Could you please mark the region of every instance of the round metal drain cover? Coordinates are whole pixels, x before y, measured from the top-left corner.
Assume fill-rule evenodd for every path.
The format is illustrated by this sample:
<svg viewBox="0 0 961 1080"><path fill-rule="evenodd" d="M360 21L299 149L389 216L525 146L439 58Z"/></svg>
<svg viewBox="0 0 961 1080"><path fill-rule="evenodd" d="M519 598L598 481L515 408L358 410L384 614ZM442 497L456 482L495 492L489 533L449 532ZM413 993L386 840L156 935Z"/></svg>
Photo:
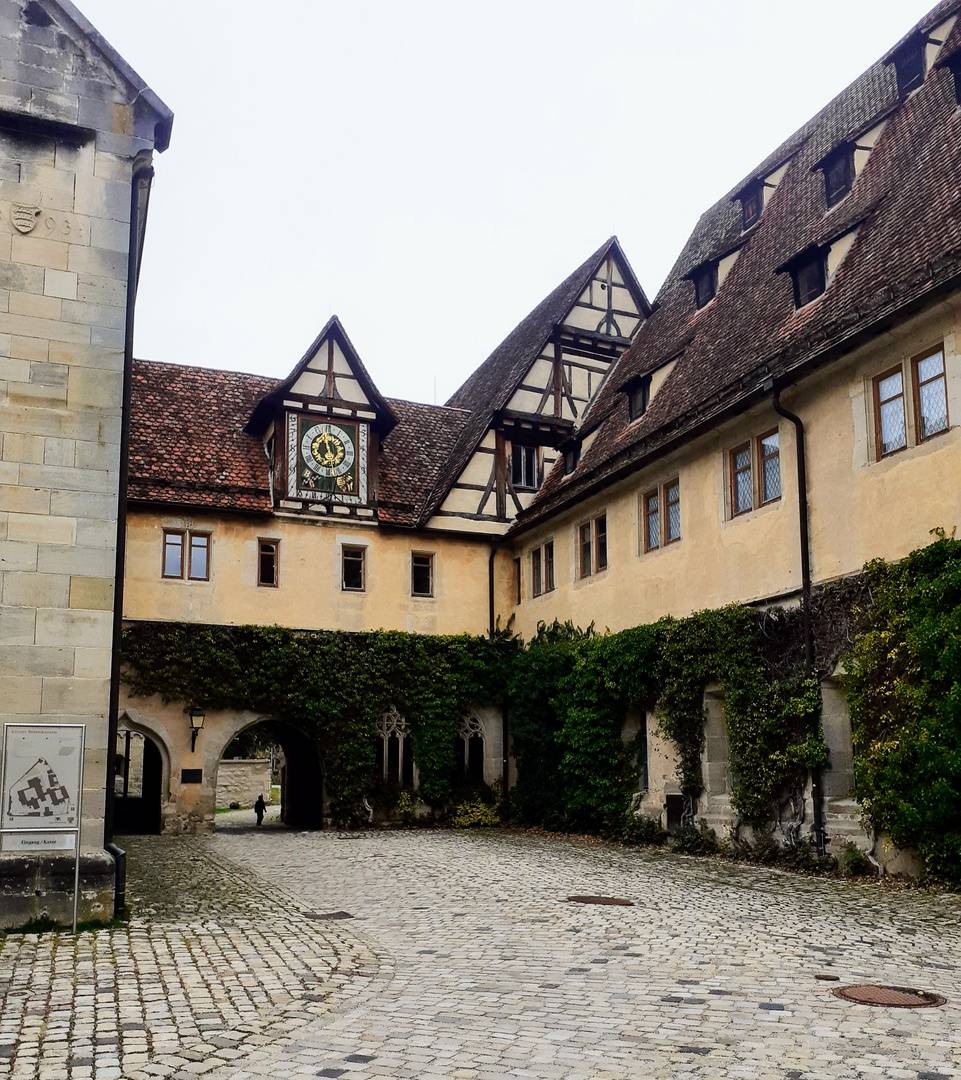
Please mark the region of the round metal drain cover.
<svg viewBox="0 0 961 1080"><path fill-rule="evenodd" d="M937 994L911 988L875 985L852 985L833 989L832 993L837 997L860 1004L875 1006L901 1007L908 1008L933 1007L945 1004L945 998Z"/></svg>
<svg viewBox="0 0 961 1080"><path fill-rule="evenodd" d="M620 906L634 906L630 900L619 898L591 895L575 895L567 897L568 901L589 904Z"/></svg>

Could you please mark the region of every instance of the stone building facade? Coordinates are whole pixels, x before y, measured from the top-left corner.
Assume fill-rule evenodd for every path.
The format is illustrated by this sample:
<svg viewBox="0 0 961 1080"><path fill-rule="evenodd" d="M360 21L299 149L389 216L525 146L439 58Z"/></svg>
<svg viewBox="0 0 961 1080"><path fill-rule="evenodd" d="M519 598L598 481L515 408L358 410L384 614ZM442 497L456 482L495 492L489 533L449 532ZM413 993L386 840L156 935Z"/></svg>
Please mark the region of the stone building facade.
<svg viewBox="0 0 961 1080"><path fill-rule="evenodd" d="M152 152L167 147L173 115L68 0L1 0L0 5L0 586L0 710L4 723L86 725L81 843L83 896L80 918L113 915L113 857L104 850L105 803L113 764L109 733L117 564L118 510L129 311L138 267ZM57 919L69 915L73 858L11 851L8 836L0 860L0 925L17 925L43 910Z"/></svg>

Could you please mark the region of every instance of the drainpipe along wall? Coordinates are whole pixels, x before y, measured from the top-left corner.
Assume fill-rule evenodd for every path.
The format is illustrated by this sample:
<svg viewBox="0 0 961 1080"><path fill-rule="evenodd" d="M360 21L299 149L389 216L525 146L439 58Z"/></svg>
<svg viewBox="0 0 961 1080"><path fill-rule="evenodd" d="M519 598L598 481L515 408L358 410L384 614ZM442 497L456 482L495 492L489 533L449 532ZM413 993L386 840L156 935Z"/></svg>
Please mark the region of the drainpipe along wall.
<svg viewBox="0 0 961 1080"><path fill-rule="evenodd" d="M777 414L792 423L795 430L801 575L802 579L802 627L806 674L810 676L815 673L815 658L813 628L811 614L811 579L806 472L805 434L803 422L800 417L786 409L780 403L780 393L771 380L766 388L772 391L772 407ZM826 836L824 822L822 781L820 769L813 769L812 774L812 795L815 839L818 853L822 857L826 851Z"/></svg>
<svg viewBox="0 0 961 1080"><path fill-rule="evenodd" d="M151 151L142 151L134 158L132 173L127 278L121 425L113 620L105 798L104 844L108 851L112 847L114 820L114 761L119 723L120 653L123 616L127 496L132 385L134 314L150 188L154 174Z"/></svg>

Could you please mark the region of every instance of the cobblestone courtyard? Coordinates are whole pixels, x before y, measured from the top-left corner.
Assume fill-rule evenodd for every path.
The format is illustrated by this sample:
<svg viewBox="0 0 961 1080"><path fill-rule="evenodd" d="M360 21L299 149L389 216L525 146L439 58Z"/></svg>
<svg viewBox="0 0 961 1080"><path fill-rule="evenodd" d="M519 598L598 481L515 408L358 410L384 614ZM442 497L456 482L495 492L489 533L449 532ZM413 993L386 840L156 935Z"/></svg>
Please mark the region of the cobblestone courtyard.
<svg viewBox="0 0 961 1080"><path fill-rule="evenodd" d="M738 1078L764 1080L961 1077L961 899L840 882L602 845L508 834L406 833L326 834L227 828L208 838L131 838L129 896L134 916L129 927L79 936L9 936L0 948L0 1076L60 1078L208 1078L215 1080L405 1077L420 1078ZM819 976L932 989L948 998L942 1009L869 1008L838 1000ZM571 894L599 894L630 899L634 907L569 904Z"/></svg>

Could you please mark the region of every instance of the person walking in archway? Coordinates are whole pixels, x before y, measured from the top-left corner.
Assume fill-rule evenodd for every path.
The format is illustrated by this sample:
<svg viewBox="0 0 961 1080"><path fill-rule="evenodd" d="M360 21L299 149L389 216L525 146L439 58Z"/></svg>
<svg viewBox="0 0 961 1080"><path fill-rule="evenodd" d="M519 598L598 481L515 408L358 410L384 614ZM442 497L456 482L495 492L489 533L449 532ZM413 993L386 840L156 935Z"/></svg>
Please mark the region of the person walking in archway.
<svg viewBox="0 0 961 1080"><path fill-rule="evenodd" d="M254 804L254 809L256 816L256 822L257 826L262 826L266 805L262 792Z"/></svg>

